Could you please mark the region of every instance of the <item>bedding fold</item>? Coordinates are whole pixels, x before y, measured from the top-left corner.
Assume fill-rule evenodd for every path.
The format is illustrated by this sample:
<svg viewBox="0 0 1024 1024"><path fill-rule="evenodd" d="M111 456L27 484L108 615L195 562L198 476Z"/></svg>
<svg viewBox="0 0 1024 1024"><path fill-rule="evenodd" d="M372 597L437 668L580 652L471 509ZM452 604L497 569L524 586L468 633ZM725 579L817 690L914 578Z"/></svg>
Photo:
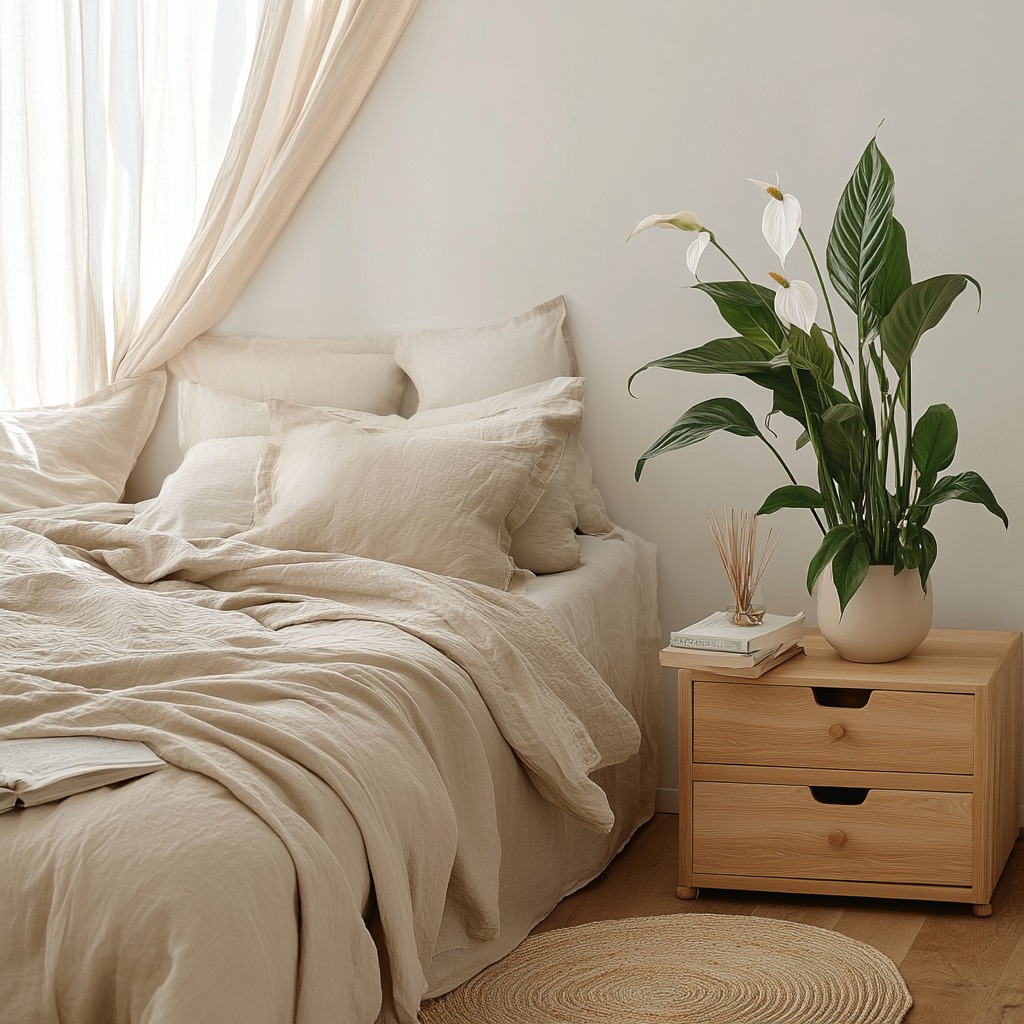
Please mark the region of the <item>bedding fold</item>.
<svg viewBox="0 0 1024 1024"><path fill-rule="evenodd" d="M206 777L226 789L277 836L294 864L298 889L300 940L296 1021L305 1024L331 1019L414 1021L443 916L454 913L467 945L497 933L497 873L501 855L487 755L472 723L471 702L481 700L540 792L555 805L595 830L608 831L614 822L604 793L589 774L637 752L638 727L598 675L542 612L525 600L477 584L353 556L276 551L233 540L187 541L117 523L9 516L0 521L0 597L3 709L0 738L86 733L142 739L170 764ZM378 950L362 918L362 900L338 856L336 837L339 801L359 826L369 865L384 948ZM379 954L387 959L388 991L381 992Z"/></svg>

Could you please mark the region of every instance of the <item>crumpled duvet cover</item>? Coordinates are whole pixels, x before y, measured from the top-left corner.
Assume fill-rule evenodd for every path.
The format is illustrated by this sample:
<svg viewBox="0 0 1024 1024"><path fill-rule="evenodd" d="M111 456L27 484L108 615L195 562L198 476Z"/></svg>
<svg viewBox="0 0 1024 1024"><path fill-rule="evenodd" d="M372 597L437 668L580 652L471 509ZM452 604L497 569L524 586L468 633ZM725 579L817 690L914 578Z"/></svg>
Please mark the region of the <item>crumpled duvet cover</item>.
<svg viewBox="0 0 1024 1024"><path fill-rule="evenodd" d="M612 828L612 813L591 772L629 758L639 747L638 727L594 670L532 603L482 586L358 557L275 551L232 540L190 542L108 522L7 517L0 528L0 738L87 733L144 740L173 767L150 776L0 817L0 961L3 965L0 1024L127 1022L358 1024L414 1021L435 953L492 939L498 932L497 879L501 858L491 767L479 724L485 711L545 799L599 832Z"/></svg>

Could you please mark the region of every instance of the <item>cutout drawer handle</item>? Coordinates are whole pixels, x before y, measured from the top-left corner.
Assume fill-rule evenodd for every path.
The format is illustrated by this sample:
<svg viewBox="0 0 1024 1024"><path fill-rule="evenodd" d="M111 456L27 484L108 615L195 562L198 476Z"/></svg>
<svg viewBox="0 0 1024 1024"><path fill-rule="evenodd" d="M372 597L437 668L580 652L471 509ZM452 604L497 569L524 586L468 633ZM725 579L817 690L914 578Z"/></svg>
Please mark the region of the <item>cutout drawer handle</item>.
<svg viewBox="0 0 1024 1024"><path fill-rule="evenodd" d="M843 846L846 841L846 834L841 830L833 830L828 836L828 841L830 845L836 848Z"/></svg>
<svg viewBox="0 0 1024 1024"><path fill-rule="evenodd" d="M846 731L843 725L837 723L829 727L828 732L829 736L835 739L840 739L845 735Z"/></svg>

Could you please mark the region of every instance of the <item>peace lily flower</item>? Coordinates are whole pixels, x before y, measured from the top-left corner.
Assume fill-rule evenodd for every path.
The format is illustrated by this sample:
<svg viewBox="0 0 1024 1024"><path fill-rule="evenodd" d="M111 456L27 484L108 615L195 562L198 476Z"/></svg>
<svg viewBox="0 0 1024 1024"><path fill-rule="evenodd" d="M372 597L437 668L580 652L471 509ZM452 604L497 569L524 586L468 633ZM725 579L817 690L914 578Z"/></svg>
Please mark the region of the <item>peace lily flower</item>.
<svg viewBox="0 0 1024 1024"><path fill-rule="evenodd" d="M769 201L764 211L762 223L762 232L767 242L779 257L783 267L785 258L797 240L802 220L802 211L799 201L791 194L784 194L780 189L777 176L775 185L755 179L747 179L764 189L769 197Z"/></svg>
<svg viewBox="0 0 1024 1024"><path fill-rule="evenodd" d="M711 233L700 221L696 214L691 211L684 210L674 214L653 214L643 219L628 236L627 241L638 233L651 227L668 228L676 228L680 230L698 232L697 237L689 246L686 253L687 268L696 276L699 260L711 240Z"/></svg>
<svg viewBox="0 0 1024 1024"><path fill-rule="evenodd" d="M809 333L815 321L817 309L817 296L813 289L807 282L796 280L790 281L780 274L769 271L769 276L779 284L781 288L775 293L774 306L776 314L788 325L794 325Z"/></svg>

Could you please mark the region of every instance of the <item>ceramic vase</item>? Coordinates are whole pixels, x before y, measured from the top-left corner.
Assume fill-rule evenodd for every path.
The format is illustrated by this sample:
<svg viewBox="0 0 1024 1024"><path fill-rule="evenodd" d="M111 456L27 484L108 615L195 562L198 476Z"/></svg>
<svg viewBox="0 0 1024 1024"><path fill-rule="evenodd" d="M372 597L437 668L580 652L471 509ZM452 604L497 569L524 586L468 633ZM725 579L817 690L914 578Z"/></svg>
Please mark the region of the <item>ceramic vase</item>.
<svg viewBox="0 0 1024 1024"><path fill-rule="evenodd" d="M898 660L911 654L925 639L931 627L933 611L932 581L923 593L917 570L906 570L895 576L891 565L871 565L865 579L840 617L839 598L828 566L816 585L818 627L826 640L845 660L863 663L880 663Z"/></svg>

